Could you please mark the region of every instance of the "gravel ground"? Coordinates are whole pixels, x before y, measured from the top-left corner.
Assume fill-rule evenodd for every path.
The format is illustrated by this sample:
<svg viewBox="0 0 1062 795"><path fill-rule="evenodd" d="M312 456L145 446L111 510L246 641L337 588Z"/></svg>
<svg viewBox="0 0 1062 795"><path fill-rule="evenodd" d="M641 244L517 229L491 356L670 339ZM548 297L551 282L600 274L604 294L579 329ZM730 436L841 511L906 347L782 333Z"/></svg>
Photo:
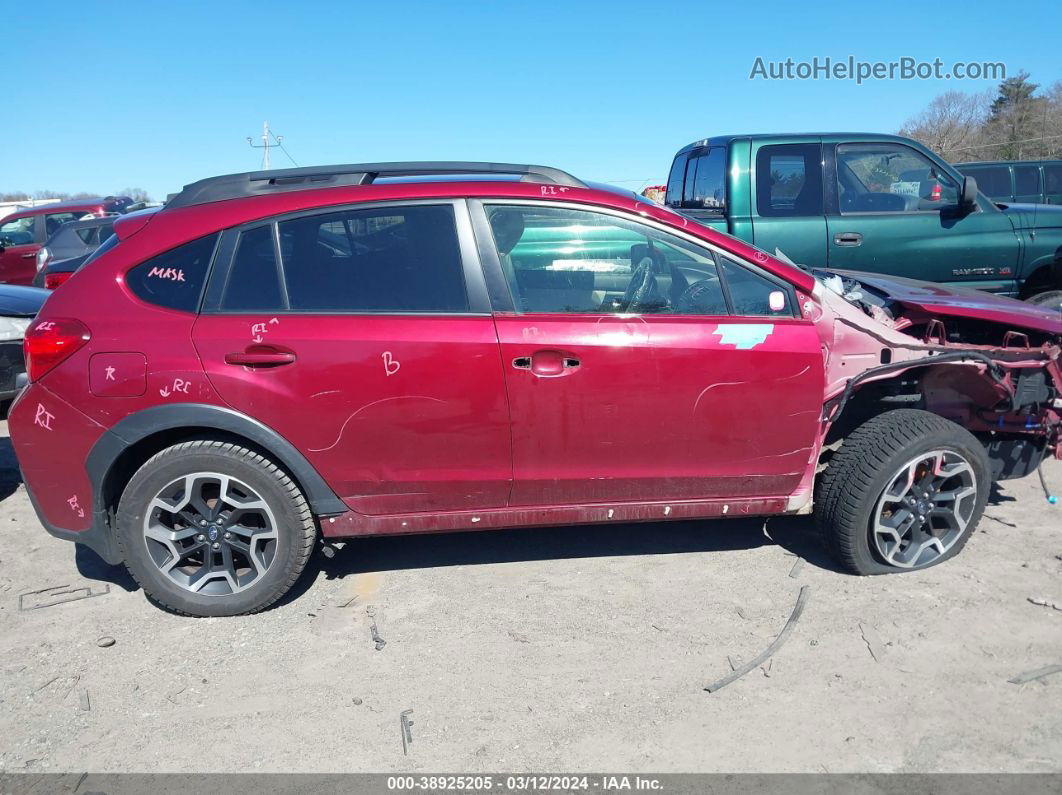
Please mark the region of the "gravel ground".
<svg viewBox="0 0 1062 795"><path fill-rule="evenodd" d="M109 567L92 553L48 536L37 522L20 481L4 422L0 425L0 772L472 771L1025 771L1062 772L1062 673L1017 686L1008 679L1062 660L1062 506L1048 506L1035 478L1004 483L996 490L980 528L959 558L923 573L862 579L837 573L818 546L807 518L621 525L359 540L349 543L330 561L318 552L292 596L265 614L228 620L173 617L150 604L121 567ZM767 666L712 694L702 689L766 648L786 622L802 585L809 588L808 605L790 638ZM26 611L46 598L29 592L59 586L90 589L96 597ZM398 714L411 708L413 744L403 756ZM1062 493L1062 463L1045 465L1048 481ZM370 636L370 612L386 645L377 651Z"/></svg>

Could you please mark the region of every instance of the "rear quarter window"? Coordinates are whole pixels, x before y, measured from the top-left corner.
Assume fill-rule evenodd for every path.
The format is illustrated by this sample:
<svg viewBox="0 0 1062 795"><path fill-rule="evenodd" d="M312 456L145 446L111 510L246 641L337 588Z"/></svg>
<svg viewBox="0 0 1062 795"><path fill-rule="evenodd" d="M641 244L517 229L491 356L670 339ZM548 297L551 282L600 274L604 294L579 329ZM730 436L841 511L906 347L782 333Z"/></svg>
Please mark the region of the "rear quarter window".
<svg viewBox="0 0 1062 795"><path fill-rule="evenodd" d="M219 235L216 233L179 246L144 262L130 270L126 276L126 282L130 290L140 299L151 304L171 309L190 312L197 311L200 298Z"/></svg>

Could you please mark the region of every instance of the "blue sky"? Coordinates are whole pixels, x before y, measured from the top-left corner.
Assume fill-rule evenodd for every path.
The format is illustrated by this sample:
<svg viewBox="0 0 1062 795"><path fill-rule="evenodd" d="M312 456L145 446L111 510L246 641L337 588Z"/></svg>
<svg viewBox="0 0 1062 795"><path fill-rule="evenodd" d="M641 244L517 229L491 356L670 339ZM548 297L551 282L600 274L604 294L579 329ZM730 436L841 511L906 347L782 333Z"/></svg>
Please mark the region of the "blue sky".
<svg viewBox="0 0 1062 795"><path fill-rule="evenodd" d="M4 12L0 78L4 83L0 130L0 190L114 191L128 186L145 188L157 199L203 176L259 168L261 153L246 144L267 118L299 165L387 160L458 159L533 162L562 167L585 179L615 181L637 189L644 181L664 181L674 151L691 141L710 134L851 129L892 132L936 95L954 87L973 92L991 88L996 81L774 82L748 79L755 58L809 60L814 56L879 60L1003 61L1011 74L1025 68L1042 85L1062 80L1062 17L1057 0L1027 0L1006 10L997 3L750 3L578 2L284 2L71 3L51 1L37 21ZM282 152L274 152L274 168L291 164Z"/></svg>

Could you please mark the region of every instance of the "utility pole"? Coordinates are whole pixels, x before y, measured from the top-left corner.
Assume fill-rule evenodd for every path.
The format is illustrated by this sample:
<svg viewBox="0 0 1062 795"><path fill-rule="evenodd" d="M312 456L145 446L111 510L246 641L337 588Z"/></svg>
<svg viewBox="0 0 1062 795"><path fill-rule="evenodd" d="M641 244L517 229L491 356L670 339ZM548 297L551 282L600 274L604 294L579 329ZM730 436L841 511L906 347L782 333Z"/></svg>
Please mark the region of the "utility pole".
<svg viewBox="0 0 1062 795"><path fill-rule="evenodd" d="M263 149L262 170L268 170L271 168L269 151L271 146L268 121L263 122L262 145L256 145L253 141L253 137L246 137L251 148L258 148ZM284 136L275 136L276 141L276 145L280 145Z"/></svg>

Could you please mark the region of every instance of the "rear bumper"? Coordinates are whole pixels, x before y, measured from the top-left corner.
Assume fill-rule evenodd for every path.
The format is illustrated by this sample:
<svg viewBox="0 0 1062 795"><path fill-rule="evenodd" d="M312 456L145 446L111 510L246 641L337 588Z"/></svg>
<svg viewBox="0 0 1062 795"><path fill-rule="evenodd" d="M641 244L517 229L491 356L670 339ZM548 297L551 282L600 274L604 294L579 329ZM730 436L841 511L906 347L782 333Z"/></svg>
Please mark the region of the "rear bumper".
<svg viewBox="0 0 1062 795"><path fill-rule="evenodd" d="M26 483L26 491L39 520L49 534L57 538L78 543L90 548L109 564L116 565L122 563L122 557L118 551L111 531L105 516L102 512L93 512L91 525L88 529L80 531L71 530L58 527L50 522L41 510L31 488Z"/></svg>

